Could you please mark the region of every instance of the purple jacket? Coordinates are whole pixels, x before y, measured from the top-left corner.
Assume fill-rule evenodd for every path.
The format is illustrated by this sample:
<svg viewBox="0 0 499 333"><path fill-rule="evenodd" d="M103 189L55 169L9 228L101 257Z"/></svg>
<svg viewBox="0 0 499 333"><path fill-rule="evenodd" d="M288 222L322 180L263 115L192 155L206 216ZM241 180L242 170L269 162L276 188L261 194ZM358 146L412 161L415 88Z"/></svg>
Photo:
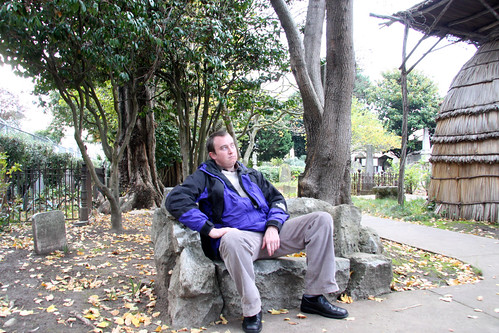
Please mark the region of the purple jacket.
<svg viewBox="0 0 499 333"><path fill-rule="evenodd" d="M259 171L249 168L238 162L238 167L237 171L240 184L248 196L248 198L241 197L213 160L209 160L204 163L180 185L176 186L168 195L165 200L165 208L182 223L191 229L200 232L203 240L203 248L209 257L217 257L219 241L207 237L212 228L229 227L264 233L268 226L276 226L279 230L288 218L286 201L282 195ZM211 253L206 245L206 241L210 241Z"/></svg>

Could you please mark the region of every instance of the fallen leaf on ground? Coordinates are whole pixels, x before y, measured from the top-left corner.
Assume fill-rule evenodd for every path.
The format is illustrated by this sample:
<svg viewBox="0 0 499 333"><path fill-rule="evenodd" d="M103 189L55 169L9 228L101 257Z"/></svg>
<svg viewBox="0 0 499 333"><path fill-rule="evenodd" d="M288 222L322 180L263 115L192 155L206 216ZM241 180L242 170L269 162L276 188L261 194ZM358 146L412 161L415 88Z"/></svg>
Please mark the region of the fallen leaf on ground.
<svg viewBox="0 0 499 333"><path fill-rule="evenodd" d="M289 312L289 310L285 309L281 309L277 310L273 309L268 310L268 312L273 315L277 315L290 313Z"/></svg>
<svg viewBox="0 0 499 333"><path fill-rule="evenodd" d="M46 310L46 312L51 313L57 311L57 307L56 309L55 305L50 305Z"/></svg>
<svg viewBox="0 0 499 333"><path fill-rule="evenodd" d="M339 302L349 304L353 303L353 299L352 297L345 294L342 294L340 297Z"/></svg>

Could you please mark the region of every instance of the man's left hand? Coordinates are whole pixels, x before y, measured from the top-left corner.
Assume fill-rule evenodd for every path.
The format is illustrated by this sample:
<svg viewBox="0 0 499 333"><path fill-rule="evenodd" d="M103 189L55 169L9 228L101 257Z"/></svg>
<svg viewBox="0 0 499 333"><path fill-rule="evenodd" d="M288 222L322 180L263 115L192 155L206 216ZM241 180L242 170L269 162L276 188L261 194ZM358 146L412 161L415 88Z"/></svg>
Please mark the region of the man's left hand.
<svg viewBox="0 0 499 333"><path fill-rule="evenodd" d="M269 256L272 256L277 249L279 249L280 245L280 240L279 233L277 227L271 226L269 226L266 230L265 234L264 235L261 249L263 249L267 248L267 249Z"/></svg>

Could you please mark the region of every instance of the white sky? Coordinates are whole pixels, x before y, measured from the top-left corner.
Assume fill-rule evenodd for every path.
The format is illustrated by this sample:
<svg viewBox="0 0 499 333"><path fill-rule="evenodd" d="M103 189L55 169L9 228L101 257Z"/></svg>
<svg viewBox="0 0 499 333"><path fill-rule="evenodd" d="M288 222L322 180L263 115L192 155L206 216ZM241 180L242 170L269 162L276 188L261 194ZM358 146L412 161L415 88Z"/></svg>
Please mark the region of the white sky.
<svg viewBox="0 0 499 333"><path fill-rule="evenodd" d="M357 63L373 81L381 79L380 73L397 68L401 65L404 27L401 23L394 23L388 27L379 26L386 20L370 17L370 13L381 15L390 15L399 11L405 10L423 1L421 0L354 0L354 45ZM445 95L453 79L465 63L472 57L476 50L474 46L461 42L433 52L427 55L415 68L423 73L437 83L441 96ZM437 40L436 38L430 38L418 47L418 52L409 59L408 66L412 66ZM423 35L411 29L409 35L407 51L409 53ZM437 48L450 43L444 40L438 44Z"/></svg>
<svg viewBox="0 0 499 333"><path fill-rule="evenodd" d="M395 23L389 27L379 28L383 20L368 16L372 13L384 15L390 15L398 11L407 9L423 0L353 0L354 6L354 46L358 64L373 81L380 80L382 72L400 67L401 62L403 31L403 24ZM443 97L447 91L452 80L464 64L476 51L475 47L464 43L460 43L429 54L416 68L436 82ZM51 118L33 105L37 98L29 95L33 86L30 80L17 77L12 72L8 66L0 66L0 86L20 95L21 100L30 111L26 115L22 125L23 130L32 131L44 129L49 125ZM409 51L422 36L412 29L409 33ZM426 45L428 47L419 47L420 54L436 41L432 38ZM415 56L414 61L420 58Z"/></svg>

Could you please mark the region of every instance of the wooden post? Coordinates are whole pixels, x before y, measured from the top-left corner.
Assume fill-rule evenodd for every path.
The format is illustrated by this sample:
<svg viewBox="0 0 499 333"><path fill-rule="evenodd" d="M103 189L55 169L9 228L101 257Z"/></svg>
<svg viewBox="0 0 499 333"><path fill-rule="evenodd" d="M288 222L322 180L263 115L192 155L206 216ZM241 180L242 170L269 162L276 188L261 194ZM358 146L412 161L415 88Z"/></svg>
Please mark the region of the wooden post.
<svg viewBox="0 0 499 333"><path fill-rule="evenodd" d="M88 184L87 179L89 180L89 175L88 168L84 162L81 169L81 180L82 184L81 195L81 205L79 213L79 222L74 224L79 226L86 225L88 222L89 213L88 202L88 198L89 188ZM91 198L91 193L90 196Z"/></svg>

